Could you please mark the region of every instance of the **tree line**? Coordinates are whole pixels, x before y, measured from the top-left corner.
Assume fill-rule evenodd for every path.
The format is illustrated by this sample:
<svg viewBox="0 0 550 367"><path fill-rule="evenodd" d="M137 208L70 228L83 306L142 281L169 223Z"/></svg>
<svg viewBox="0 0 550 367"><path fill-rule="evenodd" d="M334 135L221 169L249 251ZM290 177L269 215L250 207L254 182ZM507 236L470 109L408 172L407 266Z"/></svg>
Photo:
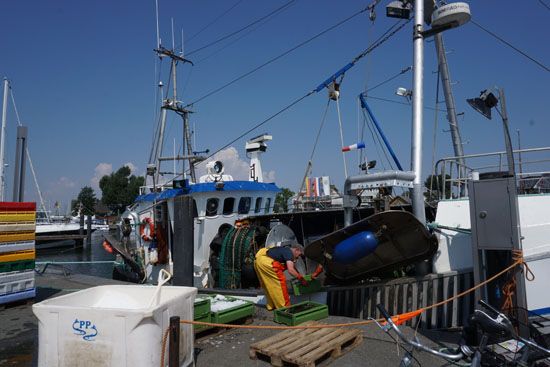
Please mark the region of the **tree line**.
<svg viewBox="0 0 550 367"><path fill-rule="evenodd" d="M102 176L99 182L99 186L101 191L101 199L97 198L94 191L89 185L82 188L76 199L72 201L72 213L77 214L80 208L84 215L92 215L96 213L96 208L101 204L107 208L112 213L118 214L124 211L126 207L132 203L139 193L139 188L145 184L145 177L133 175L129 166L124 166L109 175Z"/></svg>

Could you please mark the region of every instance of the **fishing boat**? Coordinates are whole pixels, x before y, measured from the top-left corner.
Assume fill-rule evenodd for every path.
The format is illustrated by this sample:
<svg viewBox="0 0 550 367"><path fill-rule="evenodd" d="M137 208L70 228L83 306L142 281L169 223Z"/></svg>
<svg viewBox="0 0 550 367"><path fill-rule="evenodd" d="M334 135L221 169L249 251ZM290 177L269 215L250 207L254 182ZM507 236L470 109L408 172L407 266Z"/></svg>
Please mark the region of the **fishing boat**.
<svg viewBox="0 0 550 367"><path fill-rule="evenodd" d="M414 117L412 171L402 169L363 95L359 98L399 169L389 171L369 172L372 163L366 161L362 175L347 176L340 203L324 188L325 195L319 195L323 179L308 180L306 169L304 197L313 198L309 204L302 199L291 213L274 213L272 208L278 188L275 184L262 182L259 154L266 151L269 135L261 135L248 141L246 148L251 154L250 181L235 181L223 171L223 162L210 160L206 176L195 178L194 164L205 159L193 153L187 127L184 128L187 155L170 158L189 162L188 177L182 173L179 180L159 184L160 162L168 159L161 156L163 140L157 138L148 170L153 184L143 188L136 201L123 216L127 224L124 241L108 238L108 243L125 263L115 269L115 277L138 282L153 281L161 268L173 271L171 252L177 244L172 242L177 216L174 207L174 199L184 194L193 197L194 251L194 285L199 287L235 290L257 286L251 265L255 251L262 246L281 245L295 241L305 244L307 260L299 266L302 271L312 270L319 263L326 269L327 300L332 313L357 317L371 315L364 308L374 306L373 296L384 297L396 307L390 311L399 313L453 296L479 282L479 263L474 264L477 242L470 223L472 216L468 187L478 181L515 177L519 189L519 220L510 229L520 229L521 235L513 246L522 246L526 261L545 275L547 270L550 225L543 209L548 206L547 170L500 173L493 176L482 172L496 168L489 165L478 166L465 164L472 158L493 157L502 160L503 152L467 156L458 149L456 157L442 159L436 169L446 181L440 187L451 186L453 193L439 191L435 205L425 205L419 163L421 157L419 103L413 103ZM425 36L437 36L440 31L461 25L469 19L469 10L461 3L447 9L443 4L434 14L440 14ZM549 312L550 301L541 290L544 285L539 281L527 285L525 309L540 314ZM434 313L432 326L458 326L472 310L473 296L452 311L445 310L445 316ZM339 78L357 62L356 58L319 85L313 92L328 91L329 99L338 102ZM163 114L172 110L183 117L184 126L188 126L189 112L178 102L175 94L163 102ZM422 77L422 67L415 58L415 88L412 94L414 100L423 94L417 83ZM158 45L156 52L175 61L188 62L183 57ZM485 291L485 296L499 303L498 286ZM512 157L534 152L547 152L548 148L513 151ZM346 147L342 140L342 151L360 149L362 142ZM412 190L412 195L395 196L394 189ZM394 285L396 273L409 275ZM449 82L446 87L446 102L452 99ZM444 61L444 49L438 54L440 66ZM513 202L513 196L500 196L500 200ZM448 104L449 119L456 114ZM158 136L165 130L161 118ZM340 301L351 298L358 300L352 303ZM459 176L446 178L450 172ZM458 132L452 130L454 142ZM458 125L450 120L451 127Z"/></svg>

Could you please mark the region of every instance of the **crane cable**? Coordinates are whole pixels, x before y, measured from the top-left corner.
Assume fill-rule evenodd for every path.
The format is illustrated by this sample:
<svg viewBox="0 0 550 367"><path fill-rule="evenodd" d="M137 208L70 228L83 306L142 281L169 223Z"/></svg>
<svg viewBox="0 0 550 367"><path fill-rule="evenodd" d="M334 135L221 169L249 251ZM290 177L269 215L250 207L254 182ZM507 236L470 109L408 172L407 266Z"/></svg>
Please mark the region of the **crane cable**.
<svg viewBox="0 0 550 367"><path fill-rule="evenodd" d="M284 52L276 56L253 69L237 77L223 85L200 97L194 101L183 107L187 108L213 95L248 76L272 63L285 56L316 39L328 32L336 28L360 14L368 10L370 8L366 6L366 8L359 11L344 19L339 22L304 41L298 44Z"/></svg>
<svg viewBox="0 0 550 367"><path fill-rule="evenodd" d="M288 105L252 127L206 157L203 162L205 162L210 158L216 154L242 138L251 132L255 130L291 108L306 98L313 94L314 94L323 89L320 85L317 88L296 99ZM357 56L351 62L344 67L346 71L353 67L359 60L373 51L387 41L412 20L412 18L404 22L397 21L372 44ZM333 76L328 79L333 81L339 76ZM322 85L328 82L327 79ZM341 75L346 72L343 70Z"/></svg>
<svg viewBox="0 0 550 367"><path fill-rule="evenodd" d="M187 53L187 56L191 55L197 52L207 48L216 44L241 32L264 20L277 13L283 10L297 0L291 0L286 3L264 16L241 28L216 40L209 43L204 46L198 48Z"/></svg>
<svg viewBox="0 0 550 367"><path fill-rule="evenodd" d="M311 170L312 164L313 159L316 148L319 141L320 135L325 122L328 111L328 110L330 103L330 99L329 99L326 106L325 111L322 118L315 140L310 157L308 161L304 175L300 188L299 195L304 189L305 182L310 170Z"/></svg>

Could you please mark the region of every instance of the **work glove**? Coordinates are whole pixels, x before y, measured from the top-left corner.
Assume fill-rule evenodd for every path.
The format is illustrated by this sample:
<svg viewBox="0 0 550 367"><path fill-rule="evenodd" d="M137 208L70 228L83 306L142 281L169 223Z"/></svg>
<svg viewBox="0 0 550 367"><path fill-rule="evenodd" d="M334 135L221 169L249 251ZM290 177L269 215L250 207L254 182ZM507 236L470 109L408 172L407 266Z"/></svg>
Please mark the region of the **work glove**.
<svg viewBox="0 0 550 367"><path fill-rule="evenodd" d="M317 278L323 271L323 268L321 264L319 264L316 268L316 270L312 273L311 278L313 280Z"/></svg>
<svg viewBox="0 0 550 367"><path fill-rule="evenodd" d="M302 285L303 286L308 286L308 283L306 279L300 274L297 278Z"/></svg>

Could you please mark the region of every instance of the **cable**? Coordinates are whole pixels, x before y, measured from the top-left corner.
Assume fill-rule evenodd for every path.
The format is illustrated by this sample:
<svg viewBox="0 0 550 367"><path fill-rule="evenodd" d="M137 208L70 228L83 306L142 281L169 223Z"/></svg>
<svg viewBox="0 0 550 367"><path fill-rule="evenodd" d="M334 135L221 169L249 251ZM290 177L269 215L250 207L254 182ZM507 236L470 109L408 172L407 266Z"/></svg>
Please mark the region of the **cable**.
<svg viewBox="0 0 550 367"><path fill-rule="evenodd" d="M345 72L344 70L348 70L355 65L355 63L368 54L373 51L389 39L405 26L412 18L407 21L403 22L399 25L400 21L397 22L388 29L383 35L360 54L354 58L352 62L347 65L336 74L323 83L322 85L326 84L330 80L334 81L339 76L343 76ZM262 126L274 118L300 102L309 96L323 89L319 86L298 99L297 99L285 107L261 122L257 124L213 153L208 156L203 162L210 158L217 153L226 148L249 133ZM348 20L360 13L370 8L368 7L348 18ZM334 26L323 32L325 32L335 27ZM400 26L395 29L392 29L398 25ZM335 26L347 21L345 20ZM184 107L190 106L190 104Z"/></svg>
<svg viewBox="0 0 550 367"><path fill-rule="evenodd" d="M549 68L543 64L527 54L509 43L494 33L485 28L478 23L473 20L471 20L472 23L501 42L505 44L514 50L530 60L542 68L547 71L550 71L550 68Z"/></svg>
<svg viewBox="0 0 550 367"><path fill-rule="evenodd" d="M271 19L267 19L261 23L259 23L254 27L243 33L217 50L211 53L203 58L198 60L194 65L198 65L208 59L222 51L237 42L251 33L255 31L266 23L272 19L271 17Z"/></svg>
<svg viewBox="0 0 550 367"><path fill-rule="evenodd" d="M197 32L189 38L188 37L187 42L191 41L193 39L205 30L215 23L220 19L227 14L242 2L244 0L239 0L227 10L220 15Z"/></svg>
<svg viewBox="0 0 550 367"><path fill-rule="evenodd" d="M400 105L410 106L410 103L407 103L399 101L384 98L372 96L366 96L366 98L388 102L396 104L402 104ZM430 107L424 106L423 107L424 109L433 110L435 111L435 109Z"/></svg>
<svg viewBox="0 0 550 367"><path fill-rule="evenodd" d="M237 137L205 158L204 162L222 150L228 147L232 144L256 129L265 124L271 120L284 112L300 102L315 92L312 91L299 98L295 100L285 107L269 117L246 131Z"/></svg>
<svg viewBox="0 0 550 367"><path fill-rule="evenodd" d="M412 66L408 66L400 71L400 72L378 84L368 89L366 89L364 93L371 91L391 81L405 73L411 70L412 70Z"/></svg>
<svg viewBox="0 0 550 367"><path fill-rule="evenodd" d="M322 129L326 120L326 117L328 112L328 108L330 104L330 98L329 100L328 98L326 107L320 124L310 156L301 185L299 193L303 191L306 178L309 173L310 168L311 169L313 157L316 150Z"/></svg>
<svg viewBox="0 0 550 367"><path fill-rule="evenodd" d="M430 182L429 193L431 195L433 191L433 183L434 177L436 173L435 168L435 162L436 146L437 140L438 118L438 114L439 110L438 106L439 100L439 95L440 73L440 68L439 66L437 71L436 88L435 108L434 121L433 141L432 148L432 160L431 164L432 168L432 173L430 178Z"/></svg>
<svg viewBox="0 0 550 367"><path fill-rule="evenodd" d="M220 38L206 45L191 51L191 52L187 53L187 57L197 52L216 44L232 36L241 32L263 20L273 15L287 7L296 0L291 0L281 6L268 14L241 28L240 29Z"/></svg>
<svg viewBox="0 0 550 367"><path fill-rule="evenodd" d="M546 4L543 0L538 0L543 6L549 10L550 10L550 6Z"/></svg>
<svg viewBox="0 0 550 367"><path fill-rule="evenodd" d="M386 151L383 147L380 136L376 133L371 125L366 122L369 121L373 122L372 121L370 117L367 113L366 115L364 109L362 112L365 123L371 133L371 134L377 155L382 159L382 154L380 154L379 147L380 147L384 156L388 162L389 165L391 169L395 169L394 168L390 159ZM384 169L385 171L386 167L383 161L381 161L381 162Z"/></svg>
<svg viewBox="0 0 550 367"><path fill-rule="evenodd" d="M263 68L268 65L289 54L299 48L303 46L328 32L334 29L358 15L369 9L366 8L359 11L345 19L326 29L317 34L310 38L304 41L284 52L260 65L250 71L245 73L238 77L206 94L194 101L186 105L185 107L189 107L220 91L242 79Z"/></svg>

